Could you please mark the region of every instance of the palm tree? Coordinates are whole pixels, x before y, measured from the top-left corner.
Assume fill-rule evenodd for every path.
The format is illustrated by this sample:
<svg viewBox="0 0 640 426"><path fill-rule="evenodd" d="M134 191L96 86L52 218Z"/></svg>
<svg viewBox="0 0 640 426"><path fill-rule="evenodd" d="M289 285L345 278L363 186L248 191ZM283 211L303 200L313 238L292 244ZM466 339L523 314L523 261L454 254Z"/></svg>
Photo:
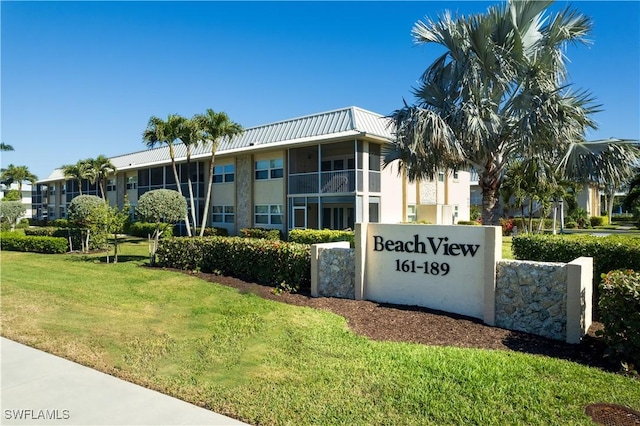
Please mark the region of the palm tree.
<svg viewBox="0 0 640 426"><path fill-rule="evenodd" d="M203 220L200 231L200 236L204 235L208 214L210 206L213 183L214 167L215 155L220 141L224 138L231 138L242 133L244 131L241 125L231 121L227 114L223 112L216 113L211 109L207 109L205 113L195 117L199 127L203 133L204 139L211 144L211 157L209 167L208 184L204 209Z"/></svg>
<svg viewBox="0 0 640 426"><path fill-rule="evenodd" d="M75 164L63 165L61 168L63 172L65 179L71 179L75 180L78 184L79 194L82 195L82 179L90 179L90 164L85 160L80 160Z"/></svg>
<svg viewBox="0 0 640 426"><path fill-rule="evenodd" d="M385 165L399 159L401 168L412 181L433 177L441 169L473 167L479 172L479 183L483 196L482 220L484 224L498 225L500 216L499 191L506 166L512 157L517 156L526 160L537 154L565 149L569 143L581 141L586 129L596 127L590 116L598 110L587 91L572 92L565 82L564 48L569 43L583 43L592 25L590 19L568 8L553 17L544 16L551 1L521 0L490 7L488 13L453 19L448 11L437 21L417 22L412 31L415 43L438 43L447 51L433 62L422 76L420 85L415 91L416 105L407 105L394 112L391 117L395 127L396 139L391 148L385 151Z"/></svg>
<svg viewBox="0 0 640 426"><path fill-rule="evenodd" d="M607 215L610 222L613 209L613 199L616 191L620 189L632 180L636 171L634 165L640 164L640 142L636 140L611 138L609 139L592 141L580 143L572 143L560 163L558 167L566 177L578 183L598 185L604 189L607 202Z"/></svg>
<svg viewBox="0 0 640 426"><path fill-rule="evenodd" d="M174 143L179 137L180 130L186 119L178 114L169 114L166 121L154 116L150 117L147 126L142 136L148 148L152 148L159 144L164 144L168 146L174 176L178 192L183 196L180 180L177 169L175 158L175 154ZM192 236L190 222L188 214L184 217L188 236Z"/></svg>
<svg viewBox="0 0 640 426"><path fill-rule="evenodd" d="M627 194L624 199L622 205L626 210L631 210L634 205L640 200L640 166L635 167L635 175L630 181L628 185L628 190Z"/></svg>
<svg viewBox="0 0 640 426"><path fill-rule="evenodd" d="M11 145L3 143L0 143L0 151L13 151L14 149Z"/></svg>
<svg viewBox="0 0 640 426"><path fill-rule="evenodd" d="M12 164L8 164L7 168L0 169L0 179L5 185L9 186L12 182L17 182L18 186L18 191L20 192L20 196L22 196L22 185L25 180L33 184L38 180L37 176L30 172L27 166L16 166Z"/></svg>
<svg viewBox="0 0 640 426"><path fill-rule="evenodd" d="M106 200L105 185L105 181L107 177L116 173L118 171L111 161L111 160L103 155L99 155L97 158L85 160L89 164L88 177L91 183L93 184L97 183L100 189L101 195L104 200Z"/></svg>
<svg viewBox="0 0 640 426"><path fill-rule="evenodd" d="M191 119L184 119L178 127L178 137L186 147L186 167L189 196L192 223L194 228L193 235L195 235L197 225L196 212L194 201L194 196L191 175L191 151L193 147L197 147L202 140L203 133L199 127L195 117Z"/></svg>

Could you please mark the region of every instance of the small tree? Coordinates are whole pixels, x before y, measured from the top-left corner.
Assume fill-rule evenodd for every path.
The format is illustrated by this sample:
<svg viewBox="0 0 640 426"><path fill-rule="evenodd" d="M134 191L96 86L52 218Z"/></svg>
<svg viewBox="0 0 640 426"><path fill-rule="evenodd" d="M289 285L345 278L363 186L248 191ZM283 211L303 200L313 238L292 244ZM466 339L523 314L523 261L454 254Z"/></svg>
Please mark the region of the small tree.
<svg viewBox="0 0 640 426"><path fill-rule="evenodd" d="M114 263L118 263L118 234L122 233L129 219L129 215L130 205L125 196L125 203L122 209L119 209L115 206L109 208L107 218L106 228L107 232L113 234L114 242ZM109 259L108 250L107 251L107 263L109 263Z"/></svg>
<svg viewBox="0 0 640 426"><path fill-rule="evenodd" d="M137 214L144 220L155 224L156 226L153 236L153 244L150 250L150 261L152 265L155 264L155 255L158 245L159 238L162 233L161 228L161 224L165 223L172 224L176 224L185 218L187 213L187 202L183 195L174 190L162 189L149 191L145 193L139 198L136 210Z"/></svg>
<svg viewBox="0 0 640 426"><path fill-rule="evenodd" d="M100 244L106 241L109 206L102 198L92 195L81 195L74 198L69 205L68 212L68 219L79 228L81 228L82 252L88 251L90 246L90 236L93 235L93 241L94 247L102 246Z"/></svg>
<svg viewBox="0 0 640 426"><path fill-rule="evenodd" d="M0 216L7 221L10 225L12 233L15 229L15 226L18 219L25 214L26 208L21 201L2 201L0 204Z"/></svg>

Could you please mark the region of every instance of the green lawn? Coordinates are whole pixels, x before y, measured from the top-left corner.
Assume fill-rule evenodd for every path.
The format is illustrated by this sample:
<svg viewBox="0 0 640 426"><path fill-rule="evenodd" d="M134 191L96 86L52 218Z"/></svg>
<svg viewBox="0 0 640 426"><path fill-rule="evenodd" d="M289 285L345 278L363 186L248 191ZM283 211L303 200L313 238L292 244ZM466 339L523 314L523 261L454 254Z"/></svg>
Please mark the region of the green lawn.
<svg viewBox="0 0 640 426"><path fill-rule="evenodd" d="M253 424L361 424L436 425L459 424L505 425L592 424L583 411L586 404L608 401L640 410L640 384L637 380L557 359L512 352L435 347L413 344L375 342L351 333L342 317L326 312L269 301L179 273L144 267L147 251L146 242L123 245L120 263L107 265L97 257L74 255L45 255L11 252L1 252L2 335L14 339Z"/></svg>

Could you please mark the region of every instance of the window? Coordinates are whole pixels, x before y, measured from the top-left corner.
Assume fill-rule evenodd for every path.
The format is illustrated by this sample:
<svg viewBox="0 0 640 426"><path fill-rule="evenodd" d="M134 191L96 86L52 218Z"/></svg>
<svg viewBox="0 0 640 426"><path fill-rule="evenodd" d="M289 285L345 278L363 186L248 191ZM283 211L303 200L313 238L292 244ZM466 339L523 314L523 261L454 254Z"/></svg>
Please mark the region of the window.
<svg viewBox="0 0 640 426"><path fill-rule="evenodd" d="M279 225L283 223L283 210L282 205L256 205L254 208L254 218L255 224L266 225Z"/></svg>
<svg viewBox="0 0 640 426"><path fill-rule="evenodd" d="M50 196L52 196L56 194L56 186L55 184L49 187L49 192L48 192Z"/></svg>
<svg viewBox="0 0 640 426"><path fill-rule="evenodd" d="M439 171L438 174L438 181L440 182L444 182L444 173L443 171Z"/></svg>
<svg viewBox="0 0 640 426"><path fill-rule="evenodd" d="M221 166L215 166L214 170L213 183L227 183L234 182L235 174L235 166L232 164Z"/></svg>
<svg viewBox="0 0 640 426"><path fill-rule="evenodd" d="M107 186L106 188L107 192L112 192L116 191L116 179L108 179L107 182Z"/></svg>
<svg viewBox="0 0 640 426"><path fill-rule="evenodd" d="M407 208L407 221L410 222L416 222L417 220L416 207L416 205L408 205Z"/></svg>
<svg viewBox="0 0 640 426"><path fill-rule="evenodd" d="M150 169L150 185L153 186L162 186L164 182L164 167L158 167Z"/></svg>
<svg viewBox="0 0 640 426"><path fill-rule="evenodd" d="M137 189L137 176L129 176L128 178L127 176L127 181L126 188L129 189Z"/></svg>
<svg viewBox="0 0 640 426"><path fill-rule="evenodd" d="M271 160L261 160L255 162L255 179L258 180L275 179L283 177L283 159L273 159Z"/></svg>
<svg viewBox="0 0 640 426"><path fill-rule="evenodd" d="M217 223L234 223L234 206L212 206L212 222Z"/></svg>
<svg viewBox="0 0 640 426"><path fill-rule="evenodd" d="M65 208L64 206L60 206L59 209L59 217L61 218L65 218L66 216Z"/></svg>
<svg viewBox="0 0 640 426"><path fill-rule="evenodd" d="M459 178L459 173L457 169L454 169L453 174L453 178L454 180L458 180Z"/></svg>
<svg viewBox="0 0 640 426"><path fill-rule="evenodd" d="M454 205L454 218L458 218L459 216L459 207L458 205Z"/></svg>
<svg viewBox="0 0 640 426"><path fill-rule="evenodd" d="M348 170L353 170L355 167L355 163L354 158L346 158L348 159L340 158L342 159L326 160L321 161L321 169L323 172ZM345 161L346 163L346 170L345 167Z"/></svg>

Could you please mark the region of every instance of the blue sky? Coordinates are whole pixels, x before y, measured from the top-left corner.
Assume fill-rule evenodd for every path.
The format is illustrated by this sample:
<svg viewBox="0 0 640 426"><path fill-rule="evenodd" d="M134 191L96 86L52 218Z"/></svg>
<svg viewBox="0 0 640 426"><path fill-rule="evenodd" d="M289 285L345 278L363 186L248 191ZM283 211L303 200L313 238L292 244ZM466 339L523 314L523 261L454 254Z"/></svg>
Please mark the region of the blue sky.
<svg viewBox="0 0 640 426"><path fill-rule="evenodd" d="M413 98L411 91L424 69L443 51L437 46L414 46L410 33L415 22L427 16L434 18L446 9L463 14L484 12L492 2L113 2L1 2L1 141L12 145L16 151L1 153L0 165L25 165L42 180L59 166L102 154L113 156L146 149L140 138L150 116L176 113L189 117L208 108L229 113L231 119L247 127L354 105L386 115ZM613 137L640 139L640 2L560 1L551 10L561 10L569 4L595 20L591 46L571 46L568 50L570 80L575 87L590 90L604 110L595 116L600 128L586 136L590 139Z"/></svg>

